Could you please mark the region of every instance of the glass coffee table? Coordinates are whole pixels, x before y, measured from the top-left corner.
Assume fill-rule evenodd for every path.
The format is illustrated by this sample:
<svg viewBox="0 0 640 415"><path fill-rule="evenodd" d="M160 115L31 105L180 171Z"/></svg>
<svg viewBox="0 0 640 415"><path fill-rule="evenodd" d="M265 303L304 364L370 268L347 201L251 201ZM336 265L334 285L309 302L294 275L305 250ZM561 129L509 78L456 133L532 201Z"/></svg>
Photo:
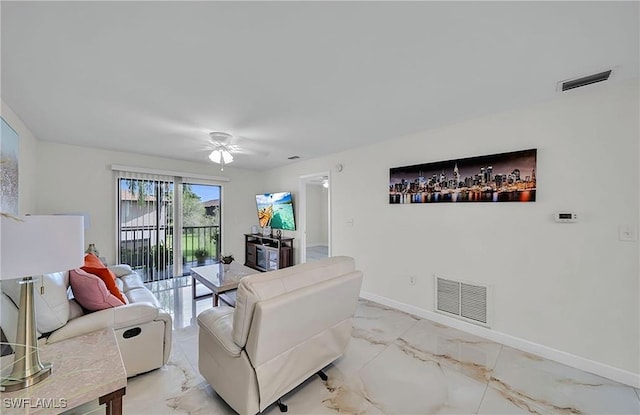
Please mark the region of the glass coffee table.
<svg viewBox="0 0 640 415"><path fill-rule="evenodd" d="M194 300L213 295L213 307L218 306L220 299L231 306L235 306L235 292L231 292L237 289L240 279L246 276L261 272L260 271L247 267L235 261L227 266L221 263L210 265L191 268L191 276L193 277L192 294ZM208 288L213 293L202 295L196 295L196 281Z"/></svg>

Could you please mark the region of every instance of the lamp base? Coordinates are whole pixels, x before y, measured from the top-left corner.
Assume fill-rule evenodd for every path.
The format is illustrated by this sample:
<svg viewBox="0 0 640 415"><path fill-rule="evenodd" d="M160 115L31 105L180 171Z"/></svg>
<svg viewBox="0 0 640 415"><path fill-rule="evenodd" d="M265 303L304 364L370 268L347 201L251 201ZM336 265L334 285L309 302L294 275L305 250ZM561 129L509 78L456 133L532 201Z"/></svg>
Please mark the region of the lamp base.
<svg viewBox="0 0 640 415"><path fill-rule="evenodd" d="M40 361L36 336L36 323L34 301L34 289L33 291L34 279L31 277L25 277L20 282L21 286L17 326L17 336L14 348L15 353L12 372L5 378L1 380L0 385L4 391L8 392L23 389L36 384L47 378L51 372L52 368L51 364L42 364Z"/></svg>
<svg viewBox="0 0 640 415"><path fill-rule="evenodd" d="M14 378L10 376L2 380L1 387L4 392L10 392L23 389L29 387L38 383L47 378L51 374L52 368L52 364L48 363L42 363L43 368L37 372L29 376L21 378Z"/></svg>

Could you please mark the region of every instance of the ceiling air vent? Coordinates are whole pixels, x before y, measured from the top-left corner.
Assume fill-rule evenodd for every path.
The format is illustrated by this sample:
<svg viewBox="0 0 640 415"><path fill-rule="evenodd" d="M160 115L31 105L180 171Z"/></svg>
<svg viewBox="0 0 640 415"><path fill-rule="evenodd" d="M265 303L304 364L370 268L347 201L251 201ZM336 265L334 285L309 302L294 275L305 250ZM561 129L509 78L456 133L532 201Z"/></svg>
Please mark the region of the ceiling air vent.
<svg viewBox="0 0 640 415"><path fill-rule="evenodd" d="M561 84L561 90L565 91L576 88L608 80L613 70L606 71L572 80L564 81Z"/></svg>

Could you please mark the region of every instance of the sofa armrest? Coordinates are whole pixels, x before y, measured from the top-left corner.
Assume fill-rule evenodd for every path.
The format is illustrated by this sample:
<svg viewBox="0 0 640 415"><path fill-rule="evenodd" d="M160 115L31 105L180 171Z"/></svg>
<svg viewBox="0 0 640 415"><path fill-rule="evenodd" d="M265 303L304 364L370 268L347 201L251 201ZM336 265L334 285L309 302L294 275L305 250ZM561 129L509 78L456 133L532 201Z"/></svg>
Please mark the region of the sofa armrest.
<svg viewBox="0 0 640 415"><path fill-rule="evenodd" d="M164 341L165 345L164 350L164 357L163 362L166 364L168 361L171 350L172 340L172 332L173 334L172 325L172 318L169 314L162 310L159 310L158 315L154 320L156 321L160 321L164 322L165 326Z"/></svg>
<svg viewBox="0 0 640 415"><path fill-rule="evenodd" d="M242 348L235 343L232 338L233 324L233 317L234 309L227 306L214 307L203 312L197 317L198 323L201 329L205 330L215 338L228 354L234 357L240 356Z"/></svg>
<svg viewBox="0 0 640 415"><path fill-rule="evenodd" d="M158 309L147 303L135 303L102 310L81 316L68 322L67 324L54 332L48 338L47 343L53 343L85 334L94 331L106 328L116 329L145 323L156 319L159 313Z"/></svg>
<svg viewBox="0 0 640 415"><path fill-rule="evenodd" d="M113 308L114 312L114 324L113 328L117 329L134 325L142 324L157 319L159 312L158 308L148 303L143 302L141 303L133 303Z"/></svg>

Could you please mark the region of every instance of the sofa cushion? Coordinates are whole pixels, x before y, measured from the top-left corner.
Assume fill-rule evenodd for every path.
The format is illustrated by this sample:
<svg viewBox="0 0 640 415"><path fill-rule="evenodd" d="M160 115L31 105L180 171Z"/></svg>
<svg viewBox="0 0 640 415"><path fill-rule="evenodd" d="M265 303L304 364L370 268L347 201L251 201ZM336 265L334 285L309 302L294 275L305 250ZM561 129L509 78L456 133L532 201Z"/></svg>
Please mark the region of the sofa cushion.
<svg viewBox="0 0 640 415"><path fill-rule="evenodd" d="M70 281L74 296L77 302L86 309L91 311L95 311L118 306L125 304L121 300L114 296L107 288L103 280L99 277L89 273L81 269L74 269L69 272Z"/></svg>
<svg viewBox="0 0 640 415"><path fill-rule="evenodd" d="M55 273L45 274L34 278L34 302L36 313L36 328L39 333L48 333L61 327L67 323L69 315L69 307L67 295L67 289L69 282L68 272L57 272ZM21 285L18 280L11 280L2 283L2 291L9 296L16 305L19 305ZM40 295L40 286L44 286L44 291Z"/></svg>
<svg viewBox="0 0 640 415"><path fill-rule="evenodd" d="M124 285L123 281L119 278L116 278L116 284L118 288L123 294L125 293L124 289ZM126 299L126 294L125 297Z"/></svg>
<svg viewBox="0 0 640 415"><path fill-rule="evenodd" d="M145 288L136 288L130 290L126 292L126 295L130 304L143 303L145 302L150 304L157 308L161 308L160 304L157 299L152 292Z"/></svg>
<svg viewBox="0 0 640 415"><path fill-rule="evenodd" d="M254 274L241 279L239 285L236 296L236 307L233 319L233 340L239 347L245 347L256 303L282 294L343 275L355 270L355 262L353 258L344 256L337 256L321 261L312 262L261 274Z"/></svg>
<svg viewBox="0 0 640 415"><path fill-rule="evenodd" d="M125 275L119 277L118 279L122 282L123 286L122 290L125 294L129 291L133 289L146 288L140 277L137 273L133 272L132 273Z"/></svg>
<svg viewBox="0 0 640 415"><path fill-rule="evenodd" d="M109 266L107 268L111 270L116 276L117 277L121 277L130 274L134 273L133 272L132 268L127 264L119 264L115 265Z"/></svg>
<svg viewBox="0 0 640 415"><path fill-rule="evenodd" d="M75 298L69 300L69 318L68 320L70 321L83 315L84 315L84 311L77 301L76 302Z"/></svg>

